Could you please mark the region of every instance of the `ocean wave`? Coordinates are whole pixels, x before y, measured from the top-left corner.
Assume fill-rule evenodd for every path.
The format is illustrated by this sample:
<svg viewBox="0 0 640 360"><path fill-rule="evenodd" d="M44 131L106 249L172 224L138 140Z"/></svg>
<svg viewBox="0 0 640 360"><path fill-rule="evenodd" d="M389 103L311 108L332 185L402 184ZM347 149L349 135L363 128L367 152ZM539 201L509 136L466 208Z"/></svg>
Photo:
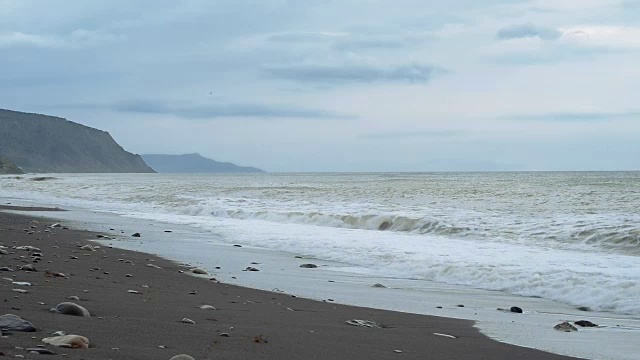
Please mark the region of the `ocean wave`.
<svg viewBox="0 0 640 360"><path fill-rule="evenodd" d="M253 211L234 209L220 209L212 210L200 206L197 211L189 210L190 215L206 213L213 216L245 220L259 220L282 223L302 224L318 226L376 231L400 232L418 234L432 234L458 238L525 243L542 245L557 244L562 247L595 247L612 250L619 250L629 254L640 254L640 226L624 223L613 225L603 225L596 221L591 222L585 221L572 222L566 218L560 225L555 221L530 219L527 223L521 219L511 220L504 219L500 222L486 222L486 218L469 218L469 225L458 225L433 217L411 217L393 214L334 214L312 211L290 211L286 212L265 210Z"/></svg>
<svg viewBox="0 0 640 360"><path fill-rule="evenodd" d="M439 219L425 217L421 218L413 218L400 215L384 215L366 214L360 215L344 214L329 214L318 212L308 212L296 211L288 212L266 211L224 210L216 210L211 212L212 216L248 220L261 220L284 223L306 224L310 225L367 230L384 231L407 232L421 234L453 235L473 231L468 227L458 227L450 225Z"/></svg>

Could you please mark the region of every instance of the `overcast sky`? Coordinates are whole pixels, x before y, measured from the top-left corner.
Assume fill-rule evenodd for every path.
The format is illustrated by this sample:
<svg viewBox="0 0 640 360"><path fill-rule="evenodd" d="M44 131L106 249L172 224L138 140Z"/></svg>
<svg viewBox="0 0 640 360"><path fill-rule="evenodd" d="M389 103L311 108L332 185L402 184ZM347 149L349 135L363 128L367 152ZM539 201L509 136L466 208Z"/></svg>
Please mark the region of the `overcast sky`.
<svg viewBox="0 0 640 360"><path fill-rule="evenodd" d="M0 108L55 115L108 131L126 149L135 153L200 153L211 158L278 171L415 171L448 170L640 170L640 0L253 0L124 0L94 1L0 0Z"/></svg>

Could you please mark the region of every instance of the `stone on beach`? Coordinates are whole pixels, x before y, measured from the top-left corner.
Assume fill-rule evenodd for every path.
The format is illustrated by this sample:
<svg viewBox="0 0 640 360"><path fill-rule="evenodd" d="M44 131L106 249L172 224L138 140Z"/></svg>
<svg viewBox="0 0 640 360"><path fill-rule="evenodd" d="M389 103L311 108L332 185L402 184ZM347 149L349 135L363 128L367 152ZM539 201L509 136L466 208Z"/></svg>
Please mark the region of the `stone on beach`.
<svg viewBox="0 0 640 360"><path fill-rule="evenodd" d="M20 270L33 272L37 272L36 268L32 265L31 264L27 264L20 267Z"/></svg>
<svg viewBox="0 0 640 360"><path fill-rule="evenodd" d="M45 276L48 277L66 277L66 275L62 273L57 272L53 272L49 270L46 270L45 272Z"/></svg>
<svg viewBox="0 0 640 360"><path fill-rule="evenodd" d="M135 233L130 236L134 237L141 237L141 234L139 233Z"/></svg>
<svg viewBox="0 0 640 360"><path fill-rule="evenodd" d="M46 338L42 339L42 342L54 346L58 347L71 348L85 348L85 349L89 347L89 341L86 337L77 335L66 335L62 336L58 336Z"/></svg>
<svg viewBox="0 0 640 360"><path fill-rule="evenodd" d="M579 326L584 327L598 327L598 325L586 320L578 320L580 321L575 321L574 323Z"/></svg>
<svg viewBox="0 0 640 360"><path fill-rule="evenodd" d="M89 311L85 308L81 306L71 302L64 302L59 304L55 307L51 309L52 312L56 312L62 314L76 316L86 317L90 317Z"/></svg>
<svg viewBox="0 0 640 360"><path fill-rule="evenodd" d="M523 313L523 311L520 307L514 306L510 308L510 312L519 313Z"/></svg>
<svg viewBox="0 0 640 360"><path fill-rule="evenodd" d="M56 353L48 349L39 347L34 347L36 348L27 348L25 351L32 353L42 354L49 355L55 355Z"/></svg>
<svg viewBox="0 0 640 360"><path fill-rule="evenodd" d="M198 268L195 268L191 269L191 272L195 274L208 275L208 272L205 270Z"/></svg>
<svg viewBox="0 0 640 360"><path fill-rule="evenodd" d="M213 306L209 305L202 305L198 308L205 310L215 310L217 309Z"/></svg>
<svg viewBox="0 0 640 360"><path fill-rule="evenodd" d="M37 330L32 323L23 319L16 315L10 314L7 314L0 316L0 331L9 331L30 332L34 332Z"/></svg>
<svg viewBox="0 0 640 360"><path fill-rule="evenodd" d="M382 284L378 283L377 283L373 285L372 286L372 287L377 288L386 288L386 286Z"/></svg>
<svg viewBox="0 0 640 360"><path fill-rule="evenodd" d="M301 264L300 267L303 268L317 268L318 266L314 264Z"/></svg>
<svg viewBox="0 0 640 360"><path fill-rule="evenodd" d="M39 248L31 246L18 246L14 249L19 250L29 251L36 252L34 251L41 252L41 250Z"/></svg>
<svg viewBox="0 0 640 360"><path fill-rule="evenodd" d="M574 331L578 331L578 329L568 322L565 321L565 322L559 324L553 327L556 330L568 332Z"/></svg>
<svg viewBox="0 0 640 360"><path fill-rule="evenodd" d="M381 328L381 326L375 322L374 321L366 320L352 319L354 320L350 320L346 321L347 324L355 326L373 328Z"/></svg>
<svg viewBox="0 0 640 360"><path fill-rule="evenodd" d="M196 324L195 321L188 318L184 318L180 321L183 323L195 325Z"/></svg>
<svg viewBox="0 0 640 360"><path fill-rule="evenodd" d="M180 354L180 355L173 356L170 360L195 360L194 358L188 355L184 354Z"/></svg>
<svg viewBox="0 0 640 360"><path fill-rule="evenodd" d="M254 272L261 271L259 269L252 267L248 267L243 271L247 271Z"/></svg>

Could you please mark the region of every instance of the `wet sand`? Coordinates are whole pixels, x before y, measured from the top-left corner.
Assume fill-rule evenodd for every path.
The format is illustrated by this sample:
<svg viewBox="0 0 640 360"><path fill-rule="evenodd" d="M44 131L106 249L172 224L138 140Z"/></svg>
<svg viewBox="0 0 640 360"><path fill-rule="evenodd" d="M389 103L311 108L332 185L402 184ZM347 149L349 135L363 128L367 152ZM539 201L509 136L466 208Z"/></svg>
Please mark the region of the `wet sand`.
<svg viewBox="0 0 640 360"><path fill-rule="evenodd" d="M189 274L189 267L147 254L101 246L95 251L79 249L85 245L100 246L89 241L97 238L97 234L79 230L49 227L56 221L40 217L17 215L0 212L0 245L7 247L8 255L0 255L0 266L10 267L14 272L0 272L1 277L30 282L33 286L18 286L7 280L0 280L0 315L15 314L33 323L38 331L34 333L15 332L0 339L0 351L8 356L23 355L27 358L44 357L21 350L43 344L41 339L57 331L84 336L90 340L90 349L70 349L46 347L56 353L51 358L84 359L169 359L176 354L188 354L197 359L511 359L570 359L565 357L496 342L478 332L470 321L346 306L298 298L285 294L268 292L219 283L215 279L215 274L197 277ZM71 297L76 295L81 301L73 301L92 312L89 318L52 313L48 310ZM29 252L12 248L27 245L40 248L42 259L34 264L37 272L19 271L19 266L33 262ZM369 320L379 324L381 328L358 327L345 323L352 319ZM66 274L66 278L45 276L46 269ZM213 305L215 310L201 310L200 305ZM181 323L182 318L192 319L196 324ZM13 288L27 290L25 294L14 292ZM454 337L440 336L433 333L446 334Z"/></svg>

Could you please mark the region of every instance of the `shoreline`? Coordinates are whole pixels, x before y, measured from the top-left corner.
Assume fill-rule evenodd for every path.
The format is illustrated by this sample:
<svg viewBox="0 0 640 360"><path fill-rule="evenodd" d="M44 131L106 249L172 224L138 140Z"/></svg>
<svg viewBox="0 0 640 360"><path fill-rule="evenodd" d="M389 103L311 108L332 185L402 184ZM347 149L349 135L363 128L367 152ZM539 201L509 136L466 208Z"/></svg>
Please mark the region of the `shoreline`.
<svg viewBox="0 0 640 360"><path fill-rule="evenodd" d="M14 313L31 321L40 329L34 341L29 333L12 335L1 343L4 354L23 354L15 346L30 347L38 344L38 339L58 330L67 330L89 338L94 347L87 350L64 350L68 358L167 358L180 353L189 353L196 358L218 357L229 358L334 358L338 359L393 358L419 358L425 354L433 354L442 359L503 358L542 359L571 359L566 357L497 342L480 333L471 321L349 306L299 298L290 295L224 284L179 273L188 269L169 260L143 253L102 246L98 251L85 253L76 246L98 238L96 233L57 228L44 233L51 220L30 215L18 215L0 212L0 241L6 246L30 245L42 248L43 258L38 267L75 274L67 279L51 279L47 283L42 272L30 273L19 271L10 273L19 281L28 281L39 284L27 288L28 294L11 294L11 283L2 283L8 302L2 305L3 313ZM87 300L78 302L98 316L87 319L50 313L46 310L73 295ZM380 329L361 328L344 323L353 319L371 320L384 326ZM3 266L13 265L24 260L19 254L2 255ZM40 221L32 235L21 230L34 219ZM209 303L218 309L212 311L202 310L197 307ZM195 325L184 324L179 321L184 317L195 320ZM129 260L136 265L125 264L120 258ZM123 277L126 272L131 272L132 278ZM434 334L454 335L456 339ZM127 294L128 289L142 294ZM226 331L230 337L219 336ZM58 329L64 325L72 329Z"/></svg>

